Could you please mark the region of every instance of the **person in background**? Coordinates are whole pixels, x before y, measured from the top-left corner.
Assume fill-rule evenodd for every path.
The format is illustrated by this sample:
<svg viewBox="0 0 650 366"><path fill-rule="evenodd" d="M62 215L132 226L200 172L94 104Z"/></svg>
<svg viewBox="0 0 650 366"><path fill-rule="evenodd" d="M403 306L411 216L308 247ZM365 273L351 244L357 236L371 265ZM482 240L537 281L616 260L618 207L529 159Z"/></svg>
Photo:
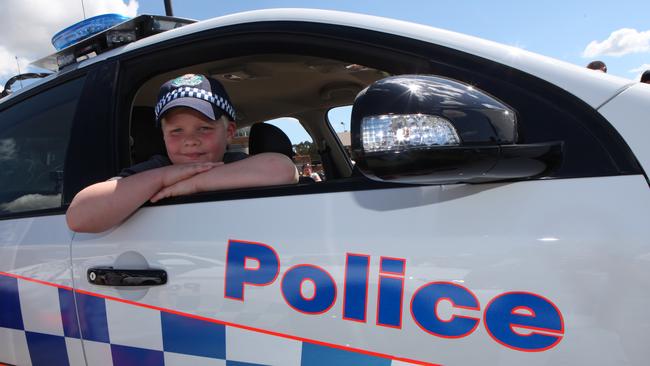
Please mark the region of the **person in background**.
<svg viewBox="0 0 650 366"><path fill-rule="evenodd" d="M311 164L308 163L303 165L302 170L302 176L304 177L308 177L312 178L315 182L320 182L322 181L320 177L317 173L313 171Z"/></svg>
<svg viewBox="0 0 650 366"><path fill-rule="evenodd" d="M587 66L588 69L602 71L600 72L607 73L607 67L605 63L599 60L597 60L589 63Z"/></svg>
<svg viewBox="0 0 650 366"><path fill-rule="evenodd" d="M641 76L640 81L641 83L645 83L650 84L650 70L646 70Z"/></svg>

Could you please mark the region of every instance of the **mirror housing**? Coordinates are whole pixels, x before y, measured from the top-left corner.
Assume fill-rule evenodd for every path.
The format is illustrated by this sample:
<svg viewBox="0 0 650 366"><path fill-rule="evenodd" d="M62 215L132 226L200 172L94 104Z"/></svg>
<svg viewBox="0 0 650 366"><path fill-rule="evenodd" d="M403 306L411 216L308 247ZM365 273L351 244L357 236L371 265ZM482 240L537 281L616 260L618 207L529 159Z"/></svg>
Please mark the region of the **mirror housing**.
<svg viewBox="0 0 650 366"><path fill-rule="evenodd" d="M361 171L370 178L376 180L418 184L474 183L516 179L537 178L547 176L561 165L562 157L562 142L554 142L531 144L517 144L518 138L517 116L514 110L487 94L469 85L436 76L416 75L402 75L387 78L377 81L359 93L352 109L351 130L353 158Z"/></svg>

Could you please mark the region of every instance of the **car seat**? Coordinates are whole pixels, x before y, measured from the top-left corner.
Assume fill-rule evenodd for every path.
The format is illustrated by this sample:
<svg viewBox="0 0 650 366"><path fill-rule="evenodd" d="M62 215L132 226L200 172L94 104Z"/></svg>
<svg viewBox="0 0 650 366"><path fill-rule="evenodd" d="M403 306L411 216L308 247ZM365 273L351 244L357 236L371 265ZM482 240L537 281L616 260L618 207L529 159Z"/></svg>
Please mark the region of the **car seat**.
<svg viewBox="0 0 650 366"><path fill-rule="evenodd" d="M273 152L283 154L289 157L292 161L295 154L290 140L286 134L279 128L273 125L265 123L257 123L251 126L249 136L249 151L250 155L254 155L266 152ZM299 179L299 183L316 183L311 177L301 177Z"/></svg>
<svg viewBox="0 0 650 366"><path fill-rule="evenodd" d="M293 149L289 138L281 129L273 125L264 123L257 123L251 126L249 136L249 154L254 155L265 152L273 152L283 154L293 160L294 154Z"/></svg>

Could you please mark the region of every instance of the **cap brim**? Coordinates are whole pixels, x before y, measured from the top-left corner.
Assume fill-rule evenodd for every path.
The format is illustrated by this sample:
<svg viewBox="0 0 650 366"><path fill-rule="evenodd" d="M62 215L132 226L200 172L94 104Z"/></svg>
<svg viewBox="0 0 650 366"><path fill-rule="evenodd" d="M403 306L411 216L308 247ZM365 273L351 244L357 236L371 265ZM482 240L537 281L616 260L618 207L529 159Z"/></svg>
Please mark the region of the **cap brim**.
<svg viewBox="0 0 650 366"><path fill-rule="evenodd" d="M165 113L171 109L179 107L184 107L193 109L201 113L210 119L215 121L223 115L223 111L215 116L215 109L212 104L207 101L201 99L190 97L184 97L182 98L178 98L170 102L163 107L156 122L160 124L160 121L164 116Z"/></svg>

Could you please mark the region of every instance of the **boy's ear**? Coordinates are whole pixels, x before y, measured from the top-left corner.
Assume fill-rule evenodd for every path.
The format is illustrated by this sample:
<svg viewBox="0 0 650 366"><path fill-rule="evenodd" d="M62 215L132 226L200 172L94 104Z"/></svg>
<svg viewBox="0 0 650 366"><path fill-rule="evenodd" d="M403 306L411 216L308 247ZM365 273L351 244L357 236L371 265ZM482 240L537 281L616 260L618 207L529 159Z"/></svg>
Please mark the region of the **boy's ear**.
<svg viewBox="0 0 650 366"><path fill-rule="evenodd" d="M233 139L237 129L236 124L236 123L232 121L228 121L226 129L226 135L228 143L230 143L232 139Z"/></svg>

